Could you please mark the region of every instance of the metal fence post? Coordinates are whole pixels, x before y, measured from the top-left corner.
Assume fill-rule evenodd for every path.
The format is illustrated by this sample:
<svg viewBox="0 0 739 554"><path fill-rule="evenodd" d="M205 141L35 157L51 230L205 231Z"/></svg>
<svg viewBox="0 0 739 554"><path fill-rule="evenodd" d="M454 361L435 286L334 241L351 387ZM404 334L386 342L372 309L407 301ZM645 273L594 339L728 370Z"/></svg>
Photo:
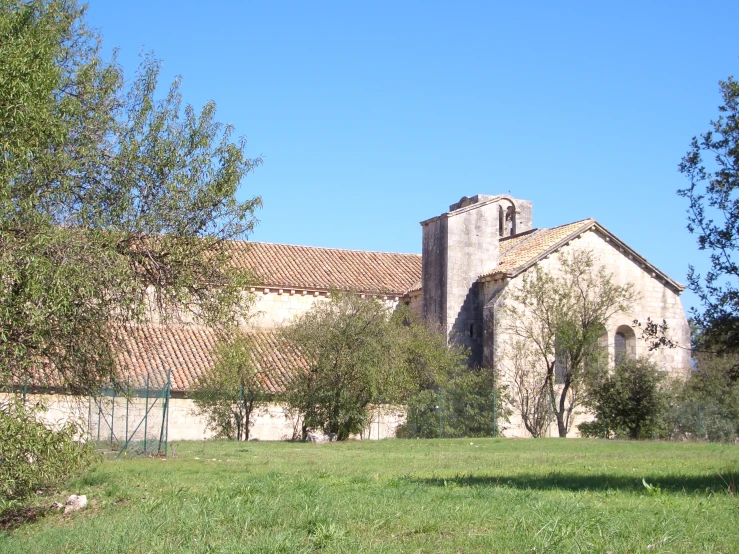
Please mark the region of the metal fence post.
<svg viewBox="0 0 739 554"><path fill-rule="evenodd" d="M605 417L602 413L601 415L602 427L603 438L605 439L609 438L608 437L606 422Z"/></svg>
<svg viewBox="0 0 739 554"><path fill-rule="evenodd" d="M148 452L147 451L147 435L148 413L149 389L149 374L147 371L146 380L145 403L144 426L144 453Z"/></svg>
<svg viewBox="0 0 739 554"><path fill-rule="evenodd" d="M439 393L439 416L440 434L440 438L443 438L443 390L444 389L440 388Z"/></svg>
<svg viewBox="0 0 739 554"><path fill-rule="evenodd" d="M164 448L165 458L167 453L166 434L166 425L168 421L167 416L168 410L170 379L170 372L168 369L166 388L163 395L163 402L162 421L160 431L159 443L157 450L157 454L162 453L162 441L164 441Z"/></svg>
<svg viewBox="0 0 739 554"><path fill-rule="evenodd" d="M128 429L129 417L129 399L131 392L130 387L127 386L126 403L126 409L125 432L125 441L123 442L127 443L129 439L128 433L129 427Z"/></svg>
<svg viewBox="0 0 739 554"><path fill-rule="evenodd" d="M492 397L493 405L493 438L497 438L498 434L497 423L497 390L494 389L492 393L493 399Z"/></svg>
<svg viewBox="0 0 739 554"><path fill-rule="evenodd" d="M114 434L114 423L115 405L116 393L115 388L113 388L112 395L111 419L110 438L110 444L112 449Z"/></svg>
<svg viewBox="0 0 739 554"><path fill-rule="evenodd" d="M165 440L165 456L169 455L168 454L168 429L169 413L170 409L169 402L171 395L171 374L169 370L168 371L167 396L166 399L167 408L166 415Z"/></svg>

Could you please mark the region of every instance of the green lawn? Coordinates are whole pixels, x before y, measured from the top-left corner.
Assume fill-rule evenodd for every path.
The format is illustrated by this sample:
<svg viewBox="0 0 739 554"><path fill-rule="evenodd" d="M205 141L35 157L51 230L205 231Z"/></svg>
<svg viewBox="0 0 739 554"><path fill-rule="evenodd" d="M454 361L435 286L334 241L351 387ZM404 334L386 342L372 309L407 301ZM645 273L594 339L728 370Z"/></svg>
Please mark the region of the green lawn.
<svg viewBox="0 0 739 554"><path fill-rule="evenodd" d="M89 495L90 508L68 516L54 514L0 535L0 552L319 552L686 552L739 552L739 491L739 447L722 445L544 439L534 440L396 440L334 444L208 442L175 444L176 458L106 461L64 491ZM650 491L642 483L642 478L655 487Z"/></svg>

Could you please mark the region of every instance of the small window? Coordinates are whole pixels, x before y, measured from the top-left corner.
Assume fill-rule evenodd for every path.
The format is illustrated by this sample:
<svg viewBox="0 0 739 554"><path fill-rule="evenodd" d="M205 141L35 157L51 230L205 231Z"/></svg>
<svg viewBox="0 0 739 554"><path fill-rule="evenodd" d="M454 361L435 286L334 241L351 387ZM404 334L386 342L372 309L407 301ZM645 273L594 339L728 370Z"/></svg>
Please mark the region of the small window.
<svg viewBox="0 0 739 554"><path fill-rule="evenodd" d="M469 329L469 336L470 338L474 338L474 324L470 324Z"/></svg>
<svg viewBox="0 0 739 554"><path fill-rule="evenodd" d="M615 360L616 364L617 364L623 361L627 358L627 342L625 334L621 332L617 332L615 335Z"/></svg>

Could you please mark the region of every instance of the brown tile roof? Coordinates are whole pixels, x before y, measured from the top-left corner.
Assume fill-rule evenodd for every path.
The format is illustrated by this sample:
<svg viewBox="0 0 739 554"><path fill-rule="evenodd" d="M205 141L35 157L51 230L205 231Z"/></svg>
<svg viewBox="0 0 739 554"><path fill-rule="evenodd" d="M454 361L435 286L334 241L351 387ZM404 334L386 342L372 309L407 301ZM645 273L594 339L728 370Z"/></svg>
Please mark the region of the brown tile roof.
<svg viewBox="0 0 739 554"><path fill-rule="evenodd" d="M232 243L234 261L239 267L255 269L265 286L277 287L327 290L332 287L360 292L385 292L389 294L402 294L421 278L421 255L346 250L242 241L236 241Z"/></svg>
<svg viewBox="0 0 739 554"><path fill-rule="evenodd" d="M423 290L422 289L422 280L419 280L411 286L406 292L406 293L410 293Z"/></svg>
<svg viewBox="0 0 739 554"><path fill-rule="evenodd" d="M498 266L491 272L481 277L497 275L515 275L521 272L568 240L587 230L595 223L593 219L586 219L550 229L538 229L499 241L501 254Z"/></svg>
<svg viewBox="0 0 739 554"><path fill-rule="evenodd" d="M190 389L198 377L214 365L214 350L219 340L213 329L199 326L148 325L131 327L123 339L120 349L119 362L123 381L135 388L145 388L147 372L151 389L161 389L167 381L167 371L171 371L171 385L173 391L184 392ZM261 376L265 391L274 394L282 391L294 372L305 366L302 360L282 344L277 333L266 331L255 331L248 334L253 343L254 363Z"/></svg>
<svg viewBox="0 0 739 554"><path fill-rule="evenodd" d="M616 248L644 268L648 268L651 272L653 277L658 275L665 284L671 286L679 293L684 290L685 286L673 280L632 249L607 229L593 219L589 218L550 229L536 229L532 231L501 240L500 245L501 258L499 264L493 271L481 276L481 279L498 275L512 277L524 271L541 259L552 253L571 240L583 233L591 229L604 236Z"/></svg>

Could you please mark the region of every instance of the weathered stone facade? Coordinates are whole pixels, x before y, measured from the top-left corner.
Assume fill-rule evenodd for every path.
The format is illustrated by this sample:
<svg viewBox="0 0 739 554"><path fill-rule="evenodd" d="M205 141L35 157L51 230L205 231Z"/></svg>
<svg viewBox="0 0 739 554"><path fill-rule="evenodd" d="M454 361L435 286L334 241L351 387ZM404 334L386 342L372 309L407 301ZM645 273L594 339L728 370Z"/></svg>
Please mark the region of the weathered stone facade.
<svg viewBox="0 0 739 554"><path fill-rule="evenodd" d="M531 202L514 199L506 195L494 196L477 195L452 205L449 212L421 222L423 230L423 284L406 293L404 301L428 320L440 325L450 341L470 348L471 364L499 368L502 380L506 377L505 367L510 366L506 346L511 343L500 306L510 288L519 287L525 275L537 266L552 274L559 272L559 255L584 250L591 252L597 264L604 267L617 285L632 284L639 297L629 313L617 313L607 324L600 342L608 351L612 365L615 358L616 340L620 341L628 357L647 356L663 370L677 376L686 376L690 368L690 353L683 348L648 351L647 344L638 338L633 321L666 321L673 340L682 345L690 344L689 326L679 296L684 287L664 274L595 221L588 219L552 229L533 229ZM518 415L514 413L507 432L508 436L526 436ZM575 424L588 415L580 413L575 416Z"/></svg>
<svg viewBox="0 0 739 554"><path fill-rule="evenodd" d="M534 229L531 202L506 195L475 195L451 205L449 211L422 222L422 255L342 250L263 243L233 242L234 264L255 270L262 283L243 293L253 295L254 305L248 329L259 334L259 363L270 383L270 393L277 393L297 364L269 337L272 330L307 311L316 302L325 302L333 288L382 299L391 309L401 301L443 330L448 341L469 347L471 364L504 369L508 363L505 346L510 340L501 321L500 304L507 290L519 286L525 275L537 266L554 273L558 270L558 254L583 249L592 252L598 264L604 266L617 284L631 283L641 296L630 313L617 314L607 323L602 343L614 361L617 336L629 356L647 355L665 371L684 376L691 366L688 349L665 349L649 352L633 326L633 319L666 321L675 341L689 345L689 328L679 296L684 288L656 268L597 222L587 219L551 229ZM161 387L170 374L177 399L172 403L170 438L176 440L199 438L210 435L201 416L196 416L186 394L196 379L211 366L215 337L197 326L160 326L153 317L151 325L132 330L121 356L124 370L141 382L144 375L151 375ZM262 439L281 439L291 434L292 425L280 405L271 405L257 418L252 435ZM392 436L402 417L398 409L379 414L364 437L381 438ZM526 435L515 412L506 433L511 436ZM60 396L54 403L59 415L64 411Z"/></svg>

